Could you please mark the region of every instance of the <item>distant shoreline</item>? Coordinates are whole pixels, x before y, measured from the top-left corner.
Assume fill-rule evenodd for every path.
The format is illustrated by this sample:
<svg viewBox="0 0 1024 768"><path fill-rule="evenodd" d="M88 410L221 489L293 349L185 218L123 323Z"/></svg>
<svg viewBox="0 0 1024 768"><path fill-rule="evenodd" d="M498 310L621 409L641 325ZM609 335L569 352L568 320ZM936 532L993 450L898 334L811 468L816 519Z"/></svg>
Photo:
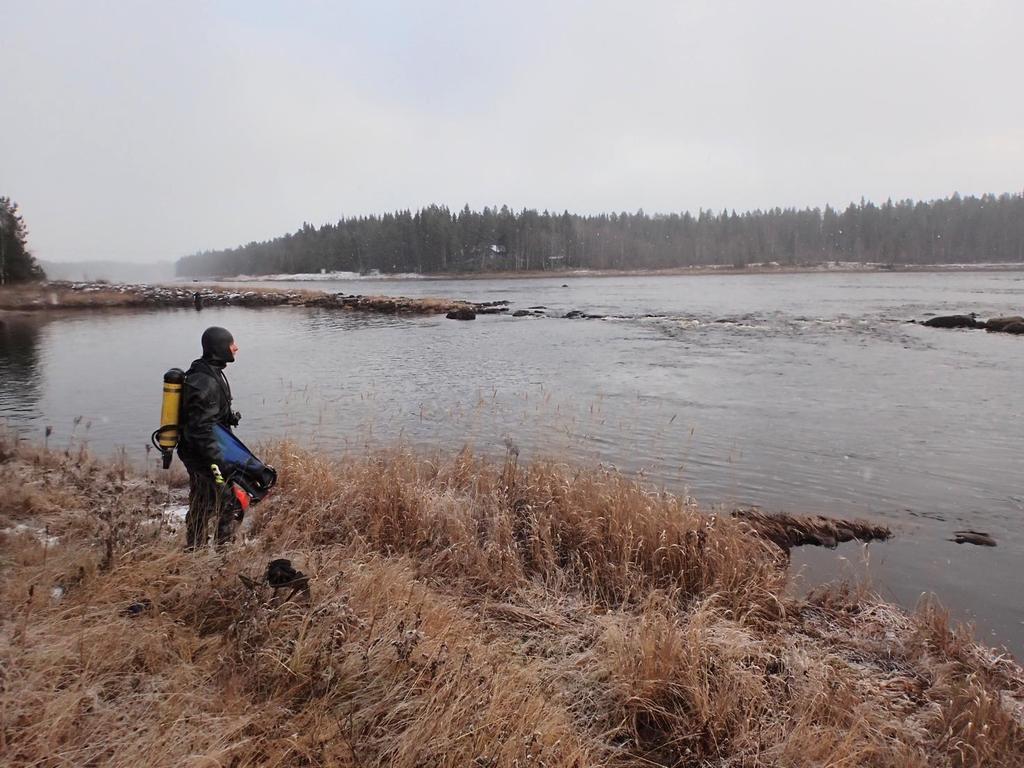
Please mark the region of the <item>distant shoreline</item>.
<svg viewBox="0 0 1024 768"><path fill-rule="evenodd" d="M588 270L538 270L511 272L408 273L361 275L349 272L307 273L259 275L241 275L226 277L178 278L183 281L196 279L219 282L346 282L350 281L389 282L412 280L434 281L453 280L514 280L547 278L552 279L665 276L751 275L886 273L1005 272L1024 271L1024 263L1004 263L897 265L851 262L831 262L827 264L812 265L753 264L745 267L707 265L658 269Z"/></svg>
<svg viewBox="0 0 1024 768"><path fill-rule="evenodd" d="M0 287L0 313L108 308L177 308L193 306L196 294L200 295L200 306L315 306L390 314L438 314L467 309L486 314L501 311L489 305L445 298L413 298L367 294L349 295L339 292L299 288L241 287L247 283L364 282L369 285L414 280L426 282L535 279L568 280L582 278L711 276L896 273L1024 272L1024 263L996 263L895 266L832 261L829 265L799 266L760 264L743 268L707 266L656 270L564 270L556 272L504 272L354 276L350 273L338 273L192 278L182 278L172 283L128 284L102 281L86 282L53 281ZM239 283L238 289L213 283Z"/></svg>

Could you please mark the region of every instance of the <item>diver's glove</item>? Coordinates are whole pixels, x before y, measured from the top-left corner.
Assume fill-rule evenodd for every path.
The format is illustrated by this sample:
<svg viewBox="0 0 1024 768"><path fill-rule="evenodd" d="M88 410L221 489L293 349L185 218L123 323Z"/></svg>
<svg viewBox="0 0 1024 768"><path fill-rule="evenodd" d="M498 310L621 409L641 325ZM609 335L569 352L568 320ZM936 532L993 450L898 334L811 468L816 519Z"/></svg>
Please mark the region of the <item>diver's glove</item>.
<svg viewBox="0 0 1024 768"><path fill-rule="evenodd" d="M219 486L224 485L225 480L218 465L215 463L210 465L211 470L215 484Z"/></svg>
<svg viewBox="0 0 1024 768"><path fill-rule="evenodd" d="M230 413L228 420L228 424L231 426L236 426L240 423L242 416L240 412L236 411Z"/></svg>

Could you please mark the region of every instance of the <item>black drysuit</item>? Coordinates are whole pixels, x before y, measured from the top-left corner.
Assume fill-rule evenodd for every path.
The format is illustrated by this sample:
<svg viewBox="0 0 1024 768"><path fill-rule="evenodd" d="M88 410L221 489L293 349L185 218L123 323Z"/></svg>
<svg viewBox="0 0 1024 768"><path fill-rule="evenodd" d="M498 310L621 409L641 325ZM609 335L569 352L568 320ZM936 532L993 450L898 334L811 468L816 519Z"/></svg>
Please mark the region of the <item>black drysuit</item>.
<svg viewBox="0 0 1024 768"><path fill-rule="evenodd" d="M238 423L238 416L231 411L231 391L224 372L226 357L204 350L204 357L194 361L187 373L183 389L182 412L182 431L178 446L178 454L188 470L190 485L189 508L186 518L187 546L190 550L206 545L207 529L211 517L217 521L216 541L219 545L227 542L233 535L236 504L224 485L217 485L211 465L217 465L223 477L228 474L220 448L213 433L215 423L228 429Z"/></svg>

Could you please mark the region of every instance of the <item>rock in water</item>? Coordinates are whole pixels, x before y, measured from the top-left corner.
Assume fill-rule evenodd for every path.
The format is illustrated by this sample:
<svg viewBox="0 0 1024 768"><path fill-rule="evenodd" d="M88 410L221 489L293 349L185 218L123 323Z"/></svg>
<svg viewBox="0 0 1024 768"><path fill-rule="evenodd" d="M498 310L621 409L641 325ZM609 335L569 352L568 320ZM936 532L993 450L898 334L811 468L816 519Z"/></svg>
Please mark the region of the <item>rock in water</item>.
<svg viewBox="0 0 1024 768"><path fill-rule="evenodd" d="M954 532L954 538L949 540L959 544L968 543L980 546L995 547L997 544L993 537L986 533L968 530Z"/></svg>
<svg viewBox="0 0 1024 768"><path fill-rule="evenodd" d="M460 307L449 311L446 315L446 319L463 320L473 320L476 318L476 314L474 310L468 307Z"/></svg>
<svg viewBox="0 0 1024 768"><path fill-rule="evenodd" d="M929 327L942 328L984 328L986 323L978 322L976 312L969 315L961 315L941 316L935 317L923 322L922 325Z"/></svg>
<svg viewBox="0 0 1024 768"><path fill-rule="evenodd" d="M991 318L985 323L985 330L993 332L1015 332L1007 330L1008 326L1019 325L1024 325L1024 317L1020 316L1007 316L1003 317Z"/></svg>

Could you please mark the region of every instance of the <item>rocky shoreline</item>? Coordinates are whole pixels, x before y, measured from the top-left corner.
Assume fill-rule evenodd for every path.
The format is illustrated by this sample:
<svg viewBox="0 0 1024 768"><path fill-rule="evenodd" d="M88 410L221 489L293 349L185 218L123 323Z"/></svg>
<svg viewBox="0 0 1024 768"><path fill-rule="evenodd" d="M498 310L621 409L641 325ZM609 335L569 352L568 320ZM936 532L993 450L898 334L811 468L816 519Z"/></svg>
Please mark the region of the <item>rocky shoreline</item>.
<svg viewBox="0 0 1024 768"><path fill-rule="evenodd" d="M50 282L0 289L0 311L38 311L125 308L194 308L198 310L209 307L234 306L255 308L289 306L302 307L318 307L388 314L441 314L453 312L486 313L502 303L491 302L478 303L442 298L415 298L373 295L353 295L317 291L255 288L237 289L203 285L149 285L72 282Z"/></svg>

